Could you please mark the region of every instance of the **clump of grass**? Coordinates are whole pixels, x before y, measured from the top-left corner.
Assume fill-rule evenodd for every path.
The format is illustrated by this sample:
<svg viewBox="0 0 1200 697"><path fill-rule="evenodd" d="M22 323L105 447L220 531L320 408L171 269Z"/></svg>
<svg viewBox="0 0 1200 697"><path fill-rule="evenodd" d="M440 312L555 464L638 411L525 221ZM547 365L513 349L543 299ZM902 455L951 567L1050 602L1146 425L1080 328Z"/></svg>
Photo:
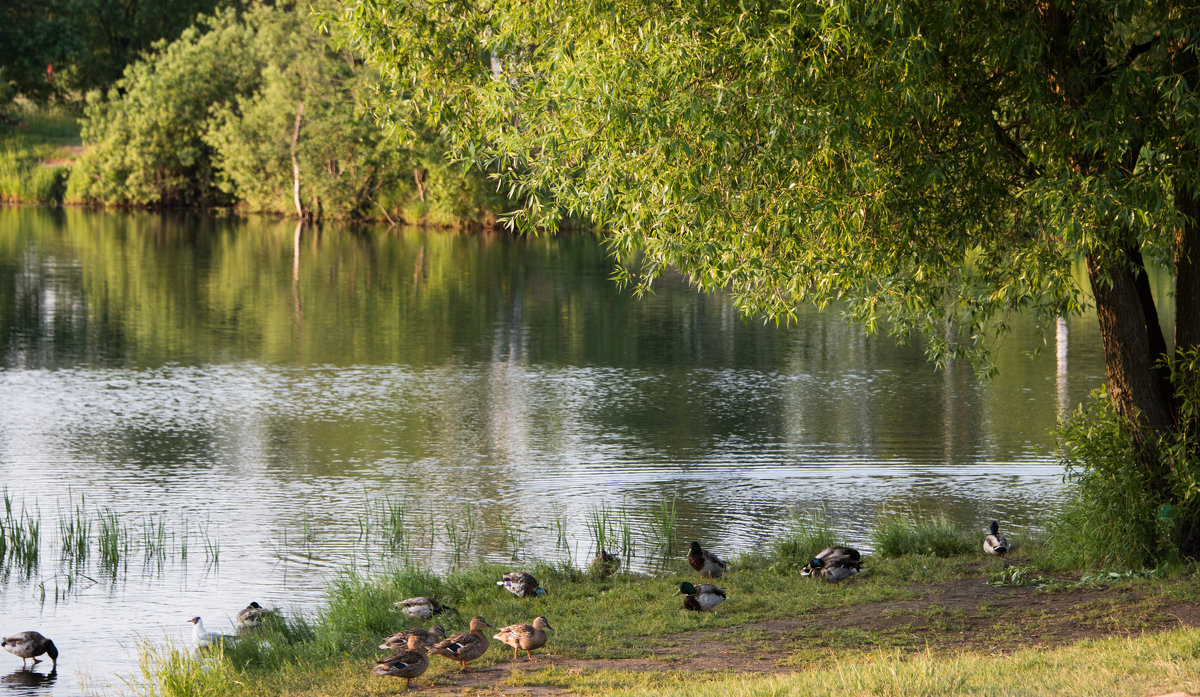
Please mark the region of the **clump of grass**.
<svg viewBox="0 0 1200 697"><path fill-rule="evenodd" d="M675 545L677 541L677 526L676 503L673 497L669 502L665 500L660 501L659 508L653 511L650 529L660 549L662 555L665 559L673 556Z"/></svg>
<svg viewBox="0 0 1200 697"><path fill-rule="evenodd" d="M804 518L793 512L792 520L787 534L782 538L774 542L772 546L776 559L774 563L777 568L798 568L804 566L813 557L825 548L839 543L833 531L828 527L823 514L818 513L809 518Z"/></svg>
<svg viewBox="0 0 1200 697"><path fill-rule="evenodd" d="M130 546L129 541L129 534L116 512L108 507L100 511L98 517L97 538L99 562L102 570L107 576L116 576L127 567Z"/></svg>
<svg viewBox="0 0 1200 697"><path fill-rule="evenodd" d="M944 516L936 516L924 519L917 519L893 515L877 519L872 538L876 552L882 557L896 557L908 554L927 555L944 557L971 552L977 547L980 539L976 534L963 528Z"/></svg>

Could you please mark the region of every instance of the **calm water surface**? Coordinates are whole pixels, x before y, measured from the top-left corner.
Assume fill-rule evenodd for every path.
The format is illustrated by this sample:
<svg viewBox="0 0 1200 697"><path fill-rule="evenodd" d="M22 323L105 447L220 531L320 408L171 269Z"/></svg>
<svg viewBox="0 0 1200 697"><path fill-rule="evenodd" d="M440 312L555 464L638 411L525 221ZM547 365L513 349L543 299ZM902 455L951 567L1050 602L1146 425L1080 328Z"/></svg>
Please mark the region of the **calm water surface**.
<svg viewBox="0 0 1200 697"><path fill-rule="evenodd" d="M998 517L1017 538L1038 528L1062 492L1050 427L1060 410L1082 401L1104 376L1093 317L1071 319L1062 357L1052 335L1039 361L1022 355L1042 342L1031 326L1018 322L997 358L1001 376L983 386L964 365L937 372L925 361L921 345L901 347L848 326L836 311L807 311L789 329L742 322L724 298L700 295L670 279L641 300L613 286L603 250L588 236L526 239L399 229L305 231L296 247L292 225L0 207L0 475L15 516L40 520L38 556L31 565L8 559L0 576L0 634L36 628L55 639L62 653L60 670L19 671L16 657L0 655L0 692L65 695L125 692L141 643L186 642L189 616L202 615L209 630L232 631L231 616L250 601L308 613L321 603L326 582L342 569L377 570L403 556L439 569L474 560L590 558L592 512L604 508L634 531L635 567L647 567L655 545L648 523L663 501L675 501L681 540L699 539L726 555L760 550L785 531L790 515L821 515L850 542L867 547L874 518L890 512L943 513L974 527ZM79 509L93 522L86 554L64 552L65 523ZM103 520L119 533L113 558L99 549Z"/></svg>

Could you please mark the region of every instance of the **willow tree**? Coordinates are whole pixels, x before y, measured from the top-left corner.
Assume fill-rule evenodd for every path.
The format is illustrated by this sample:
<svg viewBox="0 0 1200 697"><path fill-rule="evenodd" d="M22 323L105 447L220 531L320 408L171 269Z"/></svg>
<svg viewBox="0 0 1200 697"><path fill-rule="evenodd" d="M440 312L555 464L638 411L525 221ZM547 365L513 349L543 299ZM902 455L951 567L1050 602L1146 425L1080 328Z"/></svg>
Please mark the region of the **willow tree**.
<svg viewBox="0 0 1200 697"><path fill-rule="evenodd" d="M681 270L701 289L728 289L746 314L786 320L801 303L841 299L866 327L926 336L934 359L965 355L987 371L987 355L1012 311L1030 312L1044 323L1094 302L1105 347L1108 399L1133 436L1127 466L1151 498L1197 517L1196 478L1160 448L1165 438L1187 450L1194 470L1197 416L1183 394L1194 381L1195 350L1200 343L1200 98L1200 13L1194 3L1103 0L980 3L974 0L799 2L784 7L775 2L504 0L490 2L354 0L334 19L344 40L379 66L387 76L379 114L401 132L417 124L441 127L460 155L493 172L498 185L528 198L515 224L550 228L565 215L588 217L604 230L616 257L639 260L617 274L643 287L668 266ZM1175 284L1174 351L1169 351L1147 277L1148 263L1170 266ZM1190 552L1200 549L1200 536L1191 521L1173 531ZM1084 259L1091 290L1079 287L1071 265Z"/></svg>

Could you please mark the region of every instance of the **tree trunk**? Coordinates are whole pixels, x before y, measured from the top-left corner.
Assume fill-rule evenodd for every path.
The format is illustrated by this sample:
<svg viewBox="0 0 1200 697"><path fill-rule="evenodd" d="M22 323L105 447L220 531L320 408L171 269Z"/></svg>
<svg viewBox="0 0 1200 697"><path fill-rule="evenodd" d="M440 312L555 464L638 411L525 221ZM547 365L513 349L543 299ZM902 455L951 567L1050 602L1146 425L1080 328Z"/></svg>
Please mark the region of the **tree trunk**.
<svg viewBox="0 0 1200 697"><path fill-rule="evenodd" d="M1175 348L1177 357L1184 350L1200 347L1200 196L1196 190L1181 184L1176 186L1175 201L1178 210L1186 216L1185 223L1176 231L1174 260L1176 285Z"/></svg>
<svg viewBox="0 0 1200 697"><path fill-rule="evenodd" d="M1175 427L1173 398L1167 367L1162 364L1167 348L1158 319L1141 255L1136 251L1127 251L1123 260L1105 264L1091 254L1087 255L1086 264L1095 302L1105 358L1108 394L1120 414L1134 426L1136 438L1143 447L1140 457L1149 477L1150 486L1161 490L1164 482L1157 460L1148 448L1155 433L1166 433Z"/></svg>
<svg viewBox="0 0 1200 697"><path fill-rule="evenodd" d="M303 110L303 100L298 103L294 129L291 142L291 159L293 171L293 185L294 203L299 220L305 220L305 213L302 202L301 195L301 184L300 167L298 159L297 152L301 129Z"/></svg>

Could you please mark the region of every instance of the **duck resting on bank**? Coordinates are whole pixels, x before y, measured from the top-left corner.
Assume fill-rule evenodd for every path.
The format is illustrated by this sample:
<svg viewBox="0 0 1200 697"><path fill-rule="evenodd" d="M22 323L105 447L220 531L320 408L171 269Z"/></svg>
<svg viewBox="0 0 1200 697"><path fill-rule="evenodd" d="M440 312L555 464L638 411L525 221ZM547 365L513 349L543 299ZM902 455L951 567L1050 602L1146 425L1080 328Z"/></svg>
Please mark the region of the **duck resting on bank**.
<svg viewBox="0 0 1200 697"><path fill-rule="evenodd" d="M536 578L528 573L520 571L515 571L503 574L502 581L496 582L498 586L502 587L511 592L516 596L526 598L539 596L546 593L545 589L541 588Z"/></svg>
<svg viewBox="0 0 1200 697"><path fill-rule="evenodd" d="M408 644L409 637L417 636L423 645L431 646L445 638L444 628L440 625L435 625L429 629L415 628L403 630L385 638L379 648L395 651L403 650Z"/></svg>
<svg viewBox="0 0 1200 697"><path fill-rule="evenodd" d="M696 611L711 611L727 598L725 590L709 584L701 584L697 586L685 581L681 583L679 589L674 595L684 595L684 607L689 610Z"/></svg>
<svg viewBox="0 0 1200 697"><path fill-rule="evenodd" d="M429 596L419 596L395 602L394 606L398 607L406 616L423 621L428 620L434 616L442 613L445 609L437 600Z"/></svg>
<svg viewBox="0 0 1200 697"><path fill-rule="evenodd" d="M813 560L820 560L822 566L837 566L841 565L852 566L857 569L861 570L861 555L859 551L853 548L845 546L832 546L824 549L811 559L801 570L800 575L805 576L813 576L818 567L814 567Z"/></svg>

